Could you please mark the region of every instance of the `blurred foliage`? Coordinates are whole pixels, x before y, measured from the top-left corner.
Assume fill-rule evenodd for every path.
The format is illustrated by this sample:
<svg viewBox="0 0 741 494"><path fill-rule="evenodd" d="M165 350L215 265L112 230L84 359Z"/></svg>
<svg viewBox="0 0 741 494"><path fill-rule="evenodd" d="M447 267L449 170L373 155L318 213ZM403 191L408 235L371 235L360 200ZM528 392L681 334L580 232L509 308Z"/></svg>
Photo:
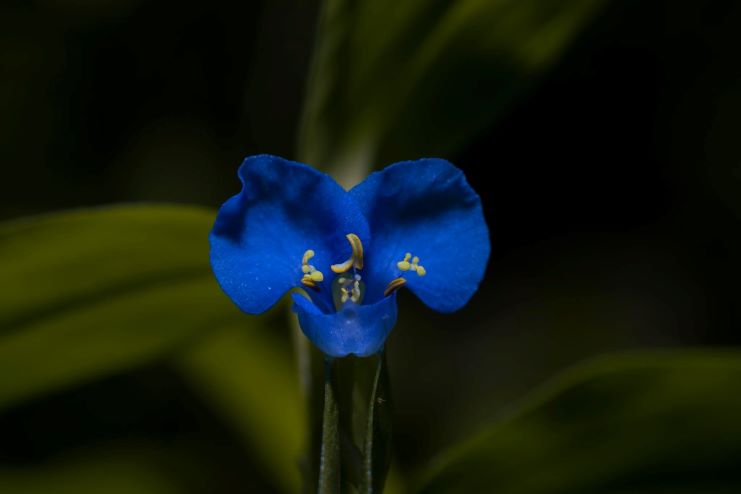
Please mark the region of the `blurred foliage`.
<svg viewBox="0 0 741 494"><path fill-rule="evenodd" d="M344 184L351 185L361 179L371 167L379 167L394 161L417 158L421 149L428 156L448 156L480 133L483 127L499 117L534 83L535 77L555 62L565 47L603 5L606 0L572 0L557 2L533 0L466 0L458 2L418 0L407 1L401 5L389 0L371 1L329 0L324 3L300 136L299 158L308 163L334 168Z"/></svg>
<svg viewBox="0 0 741 494"><path fill-rule="evenodd" d="M738 466L741 459L741 397L737 392L741 373L741 355L737 351L653 352L613 356L582 365L559 377L478 436L442 456L425 476L420 493L495 492L505 494L566 493L732 493L741 490Z"/></svg>
<svg viewBox="0 0 741 494"><path fill-rule="evenodd" d="M0 408L92 378L124 370L171 352L199 336L238 317L216 287L209 271L206 236L214 213L206 209L159 206L133 206L48 215L6 223L0 231L0 255L5 261L2 274L3 295L0 300Z"/></svg>
<svg viewBox="0 0 741 494"><path fill-rule="evenodd" d="M140 452L132 453L121 453L103 458L96 457L68 460L60 464L44 468L24 469L12 470L8 468L0 470L0 492L20 494L44 494L52 492L56 494L88 494L104 492L108 494L176 494L185 492L180 481L154 466L151 452Z"/></svg>
<svg viewBox="0 0 741 494"><path fill-rule="evenodd" d="M4 283L19 290L7 295L0 344L3 406L8 407L37 396L137 366L156 358L166 358L200 396L253 447L256 461L268 469L275 486L288 493L299 488L297 462L304 437L297 379L284 345L277 344L258 325L271 325L261 318L245 327L244 317L223 300L208 272L206 237L212 211L171 206L134 206L75 212L11 222L3 226L0 244L4 258L17 261ZM528 400L522 408L494 424L489 430L444 456L424 479L422 492L482 492L494 487L500 492L614 492L623 488L638 492L729 492L736 487L735 467L741 456L741 430L736 426L741 404L734 390L741 375L741 358L734 353L666 353L614 357L574 370ZM174 454L147 447L143 455L111 450L103 456L84 455L47 466L41 478L22 469L0 469L0 486L15 492L199 492L205 481L191 465L199 462L186 451ZM346 423L380 420L375 409L386 401L373 394L363 404L371 412L358 414L351 406L339 407ZM348 427L349 436L366 434L364 448L372 455L373 432L389 429L386 417L378 430ZM357 379L346 372L337 389L345 388L344 406L355 400ZM375 394L384 373L369 373Z"/></svg>
<svg viewBox="0 0 741 494"><path fill-rule="evenodd" d="M120 0L113 2L7 2L0 6L0 157L6 174L0 196L2 217L125 200L187 201L214 206L239 188L233 172L243 155L264 152L291 155L327 169L348 184L372 166L437 153L454 159L481 193L495 239L489 279L467 309L450 318L429 314L407 294L389 348L394 403L395 490L432 455L485 425L485 432L444 454L422 477L423 492L480 491L495 485L500 492L737 492L739 358L734 352L622 355L574 369L513 409L506 404L568 364L600 352L638 347L738 343L739 212L738 145L741 64L735 63L741 8L728 1L700 3L514 0L412 1L392 5L388 0L326 0L320 17L297 151L293 146L318 2L250 2L226 5ZM0 492L212 493L294 491L298 490L305 419L283 311L252 319L238 313L216 287L207 264L207 236L215 211L193 207L139 206L70 212L15 221L0 226Z"/></svg>
<svg viewBox="0 0 741 494"><path fill-rule="evenodd" d="M209 270L207 237L215 212L193 207L162 206L130 206L56 214L10 222L0 229L0 254L5 261L0 308L0 410L43 395L179 354L178 366L213 405L223 409L271 472L276 483L290 490L297 488L299 480L294 464L301 446L301 406L293 368L286 350L257 329L261 322L247 319L223 296Z"/></svg>
<svg viewBox="0 0 741 494"><path fill-rule="evenodd" d="M303 452L305 419L304 407L301 402L296 371L291 362L287 345L277 346L253 327L258 324L251 320L247 327L241 315L240 320L212 335L179 357L177 367L197 388L204 401L217 408L220 415L233 425L242 438L255 449L268 467L276 484L286 492L299 491L300 479L298 465Z"/></svg>

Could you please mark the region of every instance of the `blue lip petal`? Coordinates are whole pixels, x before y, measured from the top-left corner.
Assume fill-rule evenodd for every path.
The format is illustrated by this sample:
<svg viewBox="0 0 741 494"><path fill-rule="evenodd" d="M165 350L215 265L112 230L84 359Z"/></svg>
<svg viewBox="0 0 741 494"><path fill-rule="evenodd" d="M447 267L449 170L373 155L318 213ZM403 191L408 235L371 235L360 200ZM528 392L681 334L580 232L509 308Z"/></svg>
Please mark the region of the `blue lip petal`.
<svg viewBox="0 0 741 494"><path fill-rule="evenodd" d="M396 294L386 297L371 305L358 305L351 302L346 303L338 312L329 314L323 313L310 301L299 293L293 293L292 297L294 301L293 309L298 315L300 326L305 335L325 354L332 357L344 357L352 354L361 357L373 355L381 350L388 335L396 323L397 313Z"/></svg>

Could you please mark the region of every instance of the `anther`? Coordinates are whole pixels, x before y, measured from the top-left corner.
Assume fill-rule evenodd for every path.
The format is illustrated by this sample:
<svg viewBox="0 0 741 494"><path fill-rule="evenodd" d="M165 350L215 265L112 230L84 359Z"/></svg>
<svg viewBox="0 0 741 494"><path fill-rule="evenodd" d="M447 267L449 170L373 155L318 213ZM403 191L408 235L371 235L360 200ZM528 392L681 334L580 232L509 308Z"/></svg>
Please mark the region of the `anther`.
<svg viewBox="0 0 741 494"><path fill-rule="evenodd" d="M400 278L396 278L390 282L384 291L384 296L388 296L396 291L403 286L406 282L405 278L398 277Z"/></svg>
<svg viewBox="0 0 741 494"><path fill-rule="evenodd" d="M403 260L397 263L398 270L399 269L403 271L407 271L411 269L411 265L408 260L412 257L410 253L406 253Z"/></svg>
<svg viewBox="0 0 741 494"><path fill-rule="evenodd" d="M318 288L314 281L310 278L305 277L301 279L301 283L306 286L313 289L318 289Z"/></svg>
<svg viewBox="0 0 741 494"><path fill-rule="evenodd" d="M320 282L324 279L323 275L320 271L316 270L309 272L308 275L312 281L316 282Z"/></svg>
<svg viewBox="0 0 741 494"><path fill-rule="evenodd" d="M425 276L426 270L423 266L419 265L420 259L418 256L414 256L410 253L406 253L403 260L397 263L397 268L402 271L412 271L416 272L418 276Z"/></svg>
<svg viewBox="0 0 741 494"><path fill-rule="evenodd" d="M336 264L331 265L331 270L336 273L342 273L346 272L351 269L355 261L351 258L346 261L342 263Z"/></svg>
<svg viewBox="0 0 741 494"><path fill-rule="evenodd" d="M333 299L336 308L339 310L346 302L351 301L357 304L361 303L364 296L365 288L361 277L358 273L353 276L338 276L334 281L332 285Z"/></svg>
<svg viewBox="0 0 741 494"><path fill-rule="evenodd" d="M318 289L317 283L322 282L324 278L323 273L310 264L308 264L308 261L315 256L315 252L310 249L303 254L302 261L302 267L301 267L303 275L300 282L304 285L314 289Z"/></svg>
<svg viewBox="0 0 741 494"><path fill-rule="evenodd" d="M351 233L346 235L346 237L352 248L352 253L349 259L342 263L331 265L332 271L339 274L346 272L352 268L359 269L363 269L363 248L361 240L356 234Z"/></svg>
<svg viewBox="0 0 741 494"><path fill-rule="evenodd" d="M351 300L356 303L358 303L360 299L361 294L360 287L360 281L356 279L353 284L353 287L351 293Z"/></svg>

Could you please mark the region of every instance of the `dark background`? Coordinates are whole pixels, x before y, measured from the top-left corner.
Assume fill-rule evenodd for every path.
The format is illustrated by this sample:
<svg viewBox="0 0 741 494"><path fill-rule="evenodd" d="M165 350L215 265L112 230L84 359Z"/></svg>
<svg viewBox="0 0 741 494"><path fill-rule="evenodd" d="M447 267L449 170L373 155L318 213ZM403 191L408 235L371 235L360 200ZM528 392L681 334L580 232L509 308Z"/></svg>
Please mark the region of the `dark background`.
<svg viewBox="0 0 741 494"><path fill-rule="evenodd" d="M579 35L556 65L522 98L457 154L446 157L462 168L483 200L492 235L492 254L486 279L472 303L458 315L441 317L428 311L408 294L402 294L400 321L388 344L395 401L396 457L402 468L416 468L443 446L455 442L560 369L594 355L626 349L694 345L726 346L740 344L741 204L741 64L739 60L741 5L735 2L624 2L614 2ZM244 156L265 152L293 158L318 5L314 2L245 2L238 6L121 0L103 3L70 0L61 2L4 2L0 9L0 130L0 217L9 218L62 209L121 202L158 201L194 203L215 207L239 189L235 171ZM165 367L154 365L22 406L0 417L0 462L11 466L34 465L65 453L120 440L174 443L220 459L216 472L224 485L208 485L203 492L266 487L260 473L248 469L250 452Z"/></svg>

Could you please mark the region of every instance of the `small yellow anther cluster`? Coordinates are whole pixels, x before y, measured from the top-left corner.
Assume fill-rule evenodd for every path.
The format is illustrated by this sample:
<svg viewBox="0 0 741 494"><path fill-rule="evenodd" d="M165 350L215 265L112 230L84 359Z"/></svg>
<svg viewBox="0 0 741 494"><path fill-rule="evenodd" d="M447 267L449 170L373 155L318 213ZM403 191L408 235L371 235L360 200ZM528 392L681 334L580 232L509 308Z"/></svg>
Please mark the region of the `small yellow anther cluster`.
<svg viewBox="0 0 741 494"><path fill-rule="evenodd" d="M315 252L309 248L304 254L302 260L302 270L303 276L301 280L301 283L311 288L317 288L316 283L322 282L324 278L323 273L310 264L308 264L309 260L315 256Z"/></svg>
<svg viewBox="0 0 741 494"><path fill-rule="evenodd" d="M403 260L397 263L397 267L402 271L412 271L416 272L418 276L424 276L426 272L425 268L419 264L420 259L416 256L412 257L412 253L406 253Z"/></svg>
<svg viewBox="0 0 741 494"><path fill-rule="evenodd" d="M415 272L420 277L425 276L426 270L423 266L419 264L420 260L418 256L413 256L411 253L407 252L402 260L397 263L398 269L404 272L411 271ZM389 283L384 291L384 296L387 296L395 292L404 285L406 284L406 279L399 277L394 279Z"/></svg>
<svg viewBox="0 0 741 494"><path fill-rule="evenodd" d="M361 295L360 284L361 276L356 274L353 278L340 277L339 281L341 293L341 297L340 301L344 304L349 299L355 303L359 302Z"/></svg>

